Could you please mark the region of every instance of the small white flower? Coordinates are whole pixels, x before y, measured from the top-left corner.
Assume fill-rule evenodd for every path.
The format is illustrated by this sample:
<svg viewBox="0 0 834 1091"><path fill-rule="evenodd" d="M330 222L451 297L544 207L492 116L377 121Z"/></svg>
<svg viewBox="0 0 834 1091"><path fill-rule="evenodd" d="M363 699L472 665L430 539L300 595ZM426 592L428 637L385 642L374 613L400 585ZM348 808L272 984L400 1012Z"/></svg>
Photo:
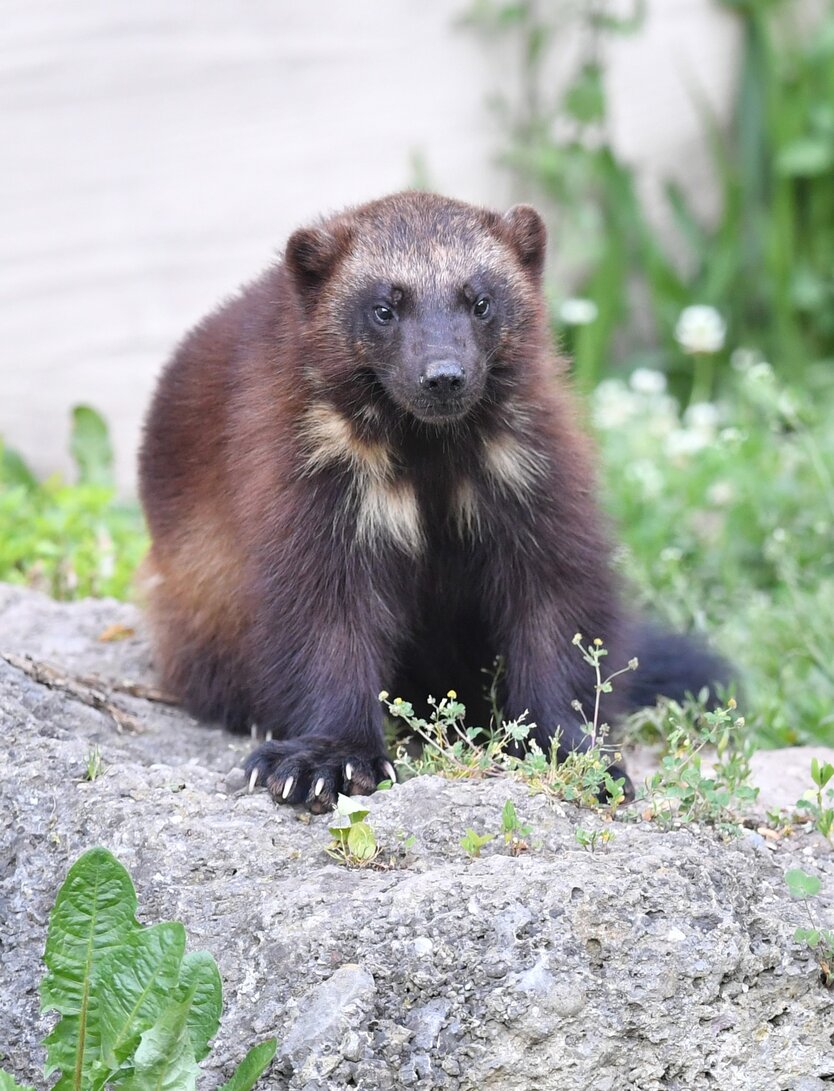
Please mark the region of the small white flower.
<svg viewBox="0 0 834 1091"><path fill-rule="evenodd" d="M713 483L709 488L707 494L710 503L718 507L724 507L731 503L735 498L735 490L732 484L727 481L720 480Z"/></svg>
<svg viewBox="0 0 834 1091"><path fill-rule="evenodd" d="M674 336L685 352L692 354L708 354L718 352L725 345L726 325L720 314L714 307L703 305L695 305L686 308L682 311L677 322Z"/></svg>
<svg viewBox="0 0 834 1091"><path fill-rule="evenodd" d="M609 378L601 381L594 390L594 399L601 403L605 403L616 400L620 400L623 397L630 397L629 392L622 380L615 378Z"/></svg>
<svg viewBox="0 0 834 1091"><path fill-rule="evenodd" d="M559 317L564 324L572 326L579 326L591 324L598 316L598 307L592 300L581 298L571 298L564 301L559 309Z"/></svg>
<svg viewBox="0 0 834 1091"><path fill-rule="evenodd" d="M711 434L715 431L720 419L720 414L717 406L710 402L697 402L687 407L683 417L685 424L696 431Z"/></svg>
<svg viewBox="0 0 834 1091"><path fill-rule="evenodd" d="M668 395L653 396L649 411L643 410L645 434L656 439L662 439L680 425L678 403L674 398Z"/></svg>
<svg viewBox="0 0 834 1091"><path fill-rule="evenodd" d="M617 429L633 418L639 410L639 398L618 379L607 379L600 383L594 392L592 410L594 424L600 429Z"/></svg>
<svg viewBox="0 0 834 1091"><path fill-rule="evenodd" d="M750 380L755 383L770 383L774 377L773 367L767 361L759 361L749 368L747 375Z"/></svg>
<svg viewBox="0 0 834 1091"><path fill-rule="evenodd" d="M757 349L741 347L734 350L731 355L730 360L732 366L736 371L745 372L761 360L761 356Z"/></svg>
<svg viewBox="0 0 834 1091"><path fill-rule="evenodd" d="M629 478L639 485L645 498L652 499L660 495L662 491L664 479L662 473L655 463L647 459L640 459L631 464L628 473Z"/></svg>
<svg viewBox="0 0 834 1091"><path fill-rule="evenodd" d="M783 391L779 396L777 400L777 407L779 411L786 420L790 422L794 422L798 421L799 415L799 405L795 397L791 391Z"/></svg>
<svg viewBox="0 0 834 1091"><path fill-rule="evenodd" d="M683 556L682 550L677 547L666 547L660 551L660 559L665 562L674 564L680 561Z"/></svg>
<svg viewBox="0 0 834 1091"><path fill-rule="evenodd" d="M685 458L702 450L709 442L709 437L702 432L686 428L679 428L669 433L664 442L665 453L672 458Z"/></svg>
<svg viewBox="0 0 834 1091"><path fill-rule="evenodd" d="M655 369L640 367L632 372L629 382L631 387L636 393L648 395L655 395L663 393L666 389L667 384L666 377L663 373Z"/></svg>
<svg viewBox="0 0 834 1091"><path fill-rule="evenodd" d="M737 446L743 442L746 437L742 431L735 427L730 426L721 430L719 438L722 443L730 447Z"/></svg>

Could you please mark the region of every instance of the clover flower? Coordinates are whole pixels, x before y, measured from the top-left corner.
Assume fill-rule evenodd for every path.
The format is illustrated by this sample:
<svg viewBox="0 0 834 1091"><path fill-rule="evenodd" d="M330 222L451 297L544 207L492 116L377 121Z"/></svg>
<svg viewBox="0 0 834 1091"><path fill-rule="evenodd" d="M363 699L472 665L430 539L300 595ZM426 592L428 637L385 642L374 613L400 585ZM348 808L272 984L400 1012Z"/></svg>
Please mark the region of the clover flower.
<svg viewBox="0 0 834 1091"><path fill-rule="evenodd" d="M710 435L714 433L720 420L720 412L717 406L711 402L696 402L688 406L684 413L683 417L685 424L693 429Z"/></svg>
<svg viewBox="0 0 834 1091"><path fill-rule="evenodd" d="M730 481L720 480L713 483L709 488L707 492L707 497L710 503L721 508L727 506L734 501L736 494L734 486Z"/></svg>
<svg viewBox="0 0 834 1091"><path fill-rule="evenodd" d="M632 372L629 381L630 388L638 394L651 395L658 395L664 393L667 385L666 376L658 370L644 367L639 367Z"/></svg>
<svg viewBox="0 0 834 1091"><path fill-rule="evenodd" d="M664 450L667 456L675 460L685 460L690 456L700 451L709 445L709 436L703 432L685 428L679 428L669 433L664 442Z"/></svg>
<svg viewBox="0 0 834 1091"><path fill-rule="evenodd" d="M597 428L606 430L619 428L632 419L640 412L641 404L638 395L618 379L611 378L600 382L593 393L592 410L593 421Z"/></svg>
<svg viewBox="0 0 834 1091"><path fill-rule="evenodd" d="M757 363L761 361L762 357L758 350L746 347L739 347L733 351L730 358L731 366L736 370L740 372L746 372Z"/></svg>
<svg viewBox="0 0 834 1091"><path fill-rule="evenodd" d="M674 336L685 352L694 355L715 353L721 350L725 344L726 325L720 314L714 307L705 305L694 305L685 308L681 313L675 328Z"/></svg>
<svg viewBox="0 0 834 1091"><path fill-rule="evenodd" d="M635 483L645 499L654 499L662 493L664 484L663 474L654 460L644 458L636 460L628 465L627 472L628 479Z"/></svg>

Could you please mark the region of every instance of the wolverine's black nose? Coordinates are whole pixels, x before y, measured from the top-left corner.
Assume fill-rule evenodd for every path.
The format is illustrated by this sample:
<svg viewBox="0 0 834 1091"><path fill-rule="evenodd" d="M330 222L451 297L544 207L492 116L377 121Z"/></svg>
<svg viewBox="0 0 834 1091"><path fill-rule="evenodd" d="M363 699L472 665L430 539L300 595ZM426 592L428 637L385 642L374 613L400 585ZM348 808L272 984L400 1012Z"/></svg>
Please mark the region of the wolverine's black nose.
<svg viewBox="0 0 834 1091"><path fill-rule="evenodd" d="M420 386L432 395L442 398L447 398L460 393L465 385L466 377L463 367L456 360L440 360L428 364L420 377Z"/></svg>

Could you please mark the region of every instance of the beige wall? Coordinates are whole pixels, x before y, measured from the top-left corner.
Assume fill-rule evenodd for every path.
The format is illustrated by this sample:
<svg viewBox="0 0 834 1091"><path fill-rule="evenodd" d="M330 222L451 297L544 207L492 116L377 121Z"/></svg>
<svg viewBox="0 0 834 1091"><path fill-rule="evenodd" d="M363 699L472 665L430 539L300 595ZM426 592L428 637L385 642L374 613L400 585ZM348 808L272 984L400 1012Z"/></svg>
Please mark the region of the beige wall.
<svg viewBox="0 0 834 1091"><path fill-rule="evenodd" d="M121 483L130 490L140 420L157 370L183 331L225 294L262 268L293 227L320 212L401 187L411 179L410 155L420 149L438 189L472 200L504 205L510 198L506 182L490 164L496 134L483 99L508 69L507 58L484 51L474 36L451 29L461 0L198 0L7 0L3 14L5 44L0 89L0 433L43 473L66 467L68 406L88 401L106 414L117 442ZM611 51L611 91L615 137L624 154L640 166L643 188L651 195L659 178L672 172L692 185L708 209L710 194L692 89L699 88L724 112L730 95L735 44L732 23L711 0L650 0L650 21L641 39L626 38Z"/></svg>

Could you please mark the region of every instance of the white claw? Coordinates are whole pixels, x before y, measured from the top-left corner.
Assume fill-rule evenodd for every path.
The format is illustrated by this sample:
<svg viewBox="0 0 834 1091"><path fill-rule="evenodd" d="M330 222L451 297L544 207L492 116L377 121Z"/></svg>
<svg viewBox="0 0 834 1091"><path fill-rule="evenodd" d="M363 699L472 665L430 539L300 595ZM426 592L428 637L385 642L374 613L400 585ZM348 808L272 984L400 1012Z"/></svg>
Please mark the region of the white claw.
<svg viewBox="0 0 834 1091"><path fill-rule="evenodd" d="M272 729L268 729L265 735L265 740L270 742L273 738L273 733Z"/></svg>
<svg viewBox="0 0 834 1091"><path fill-rule="evenodd" d="M346 781L350 781L353 776L353 765L349 762L345 764L345 777Z"/></svg>
<svg viewBox="0 0 834 1091"><path fill-rule="evenodd" d="M248 792L251 794L256 786L258 778L259 773L257 768L254 768L251 773L249 778L248 787Z"/></svg>
<svg viewBox="0 0 834 1091"><path fill-rule="evenodd" d="M254 740L258 738L258 727L256 723L252 722L250 726L250 737Z"/></svg>
<svg viewBox="0 0 834 1091"><path fill-rule="evenodd" d="M397 783L397 779L396 772L392 764L388 761L383 761L383 769L388 775L388 779L393 783Z"/></svg>
<svg viewBox="0 0 834 1091"><path fill-rule="evenodd" d="M289 776L286 780L282 792L282 799L286 800L289 796L292 790L294 783L295 778L293 776Z"/></svg>
<svg viewBox="0 0 834 1091"><path fill-rule="evenodd" d="M323 790L325 781L323 777L320 777L316 782L314 788L314 796L319 796Z"/></svg>

